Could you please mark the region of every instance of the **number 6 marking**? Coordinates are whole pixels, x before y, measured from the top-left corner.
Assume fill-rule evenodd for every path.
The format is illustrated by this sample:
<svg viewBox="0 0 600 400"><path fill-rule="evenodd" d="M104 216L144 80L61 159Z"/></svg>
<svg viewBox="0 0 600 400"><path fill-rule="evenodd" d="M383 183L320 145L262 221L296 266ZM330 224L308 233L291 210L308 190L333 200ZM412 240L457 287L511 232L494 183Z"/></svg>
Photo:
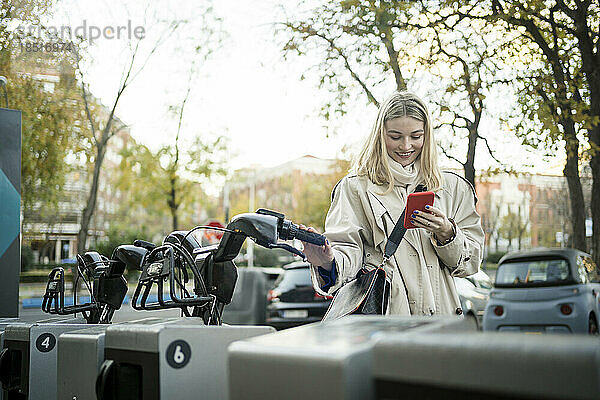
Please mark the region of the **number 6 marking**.
<svg viewBox="0 0 600 400"><path fill-rule="evenodd" d="M167 348L166 355L166 360L169 365L173 368L177 369L182 368L187 365L190 360L192 354L190 345L186 341L182 340L176 340L169 344Z"/></svg>
<svg viewBox="0 0 600 400"><path fill-rule="evenodd" d="M184 362L185 360L185 356L183 352L181 350L181 346L179 345L177 345L175 349L174 358L174 362L178 364L180 364Z"/></svg>

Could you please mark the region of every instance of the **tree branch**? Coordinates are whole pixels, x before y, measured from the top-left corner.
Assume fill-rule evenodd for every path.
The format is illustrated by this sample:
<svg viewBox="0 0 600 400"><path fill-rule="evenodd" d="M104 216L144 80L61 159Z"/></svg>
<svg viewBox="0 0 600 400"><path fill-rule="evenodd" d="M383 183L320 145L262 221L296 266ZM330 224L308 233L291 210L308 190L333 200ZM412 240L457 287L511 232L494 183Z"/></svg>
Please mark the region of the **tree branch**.
<svg viewBox="0 0 600 400"><path fill-rule="evenodd" d="M336 53L342 58L346 68L356 82L360 85L367 96L370 102L379 108L379 103L371 91L350 65L348 57L339 46L337 46L334 39L328 37L324 34L319 32L314 29L309 27L295 26L290 23L284 23L283 25L294 31L302 34L308 37L317 37L323 40L329 44L329 48Z"/></svg>
<svg viewBox="0 0 600 400"><path fill-rule="evenodd" d="M491 157L498 163L502 165L503 165L503 163L497 159L492 150L487 139L487 138L484 137L478 134L477 133L477 138L483 140Z"/></svg>
<svg viewBox="0 0 600 400"><path fill-rule="evenodd" d="M385 29L381 38L390 59L390 63L395 77L396 82L397 90L406 90L407 87L398 62L398 51L394 48L393 41L393 34L390 40L391 29Z"/></svg>
<svg viewBox="0 0 600 400"><path fill-rule="evenodd" d="M454 121L450 124L456 127L467 129L468 129L469 126L473 125L473 121L466 117L461 115L455 111L449 111L454 114ZM453 122L457 120L462 120L465 124L465 126L454 125L456 124Z"/></svg>
<svg viewBox="0 0 600 400"><path fill-rule="evenodd" d="M464 168L465 164L466 163L464 163L455 157L451 155L446 151L444 147L443 148L439 142L438 145L438 146L442 152L446 157L455 161L462 165Z"/></svg>
<svg viewBox="0 0 600 400"><path fill-rule="evenodd" d="M87 93L85 87L85 81L83 73L81 66L81 59L78 46L73 53L75 57L75 60L80 77L81 81L82 98L83 98L86 115L92 132L92 137L96 145L98 145L98 140L96 136L97 129L92 116Z"/></svg>

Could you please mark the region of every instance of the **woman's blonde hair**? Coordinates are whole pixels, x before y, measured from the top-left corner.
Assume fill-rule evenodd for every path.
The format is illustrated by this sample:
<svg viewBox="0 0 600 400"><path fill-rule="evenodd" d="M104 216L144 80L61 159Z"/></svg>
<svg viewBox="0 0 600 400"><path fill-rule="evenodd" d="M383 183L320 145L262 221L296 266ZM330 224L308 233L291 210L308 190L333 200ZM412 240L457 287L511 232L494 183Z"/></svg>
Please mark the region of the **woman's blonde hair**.
<svg viewBox="0 0 600 400"><path fill-rule="evenodd" d="M390 120L401 117L411 117L424 122L424 144L420 155L416 162L420 163L424 183L428 190L435 191L440 189L443 181L441 172L438 166L436 145L434 140L430 117L425 103L412 92L395 92L380 106L376 121L366 142L354 165L354 169L358 175L365 175L374 183L378 185L387 185L386 194L392 190L394 181L390 170L385 142L385 123Z"/></svg>

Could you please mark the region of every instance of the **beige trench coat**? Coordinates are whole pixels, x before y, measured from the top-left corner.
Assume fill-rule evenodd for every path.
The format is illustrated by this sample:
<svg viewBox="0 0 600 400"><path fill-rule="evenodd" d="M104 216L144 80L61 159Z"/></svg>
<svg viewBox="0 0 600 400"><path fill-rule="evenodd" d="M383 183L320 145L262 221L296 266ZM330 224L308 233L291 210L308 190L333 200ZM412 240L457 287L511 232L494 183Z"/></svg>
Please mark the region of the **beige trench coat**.
<svg viewBox="0 0 600 400"><path fill-rule="evenodd" d="M475 196L469 182L452 173L443 173L444 183L442 189L435 193L434 205L455 221L457 229L455 239L446 245L439 246L426 230L420 228L408 230L395 254L384 266L387 276L392 280L388 314L397 315L416 315L455 314L460 304L452 276L465 277L477 272L481 263L484 238L480 217L475 209ZM407 195L406 188L397 185L394 192L384 195L385 187L375 185L366 177L350 175L343 178L334 190L332 202L326 219L325 234L332 245L337 271L337 282L326 292L320 289L324 283L315 266L311 267L312 281L316 291L324 295L333 293L345 283L352 279L363 265L370 269L381 263L386 241L404 208Z"/></svg>

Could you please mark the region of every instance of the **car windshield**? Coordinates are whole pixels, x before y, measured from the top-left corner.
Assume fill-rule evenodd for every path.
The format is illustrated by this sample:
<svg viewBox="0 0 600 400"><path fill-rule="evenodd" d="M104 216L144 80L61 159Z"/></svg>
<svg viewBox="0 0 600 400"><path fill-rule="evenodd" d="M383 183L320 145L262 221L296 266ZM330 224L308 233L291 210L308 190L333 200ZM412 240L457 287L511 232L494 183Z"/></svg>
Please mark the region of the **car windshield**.
<svg viewBox="0 0 600 400"><path fill-rule="evenodd" d="M544 260L518 260L506 262L500 265L498 269L495 282L496 286L544 286L561 285L568 281L571 281L569 271L569 266L567 261L563 259L546 259Z"/></svg>
<svg viewBox="0 0 600 400"><path fill-rule="evenodd" d="M312 286L309 268L296 268L292 269L285 270L283 274L279 276L279 277L275 283L275 286L281 289L293 289L294 287L307 286Z"/></svg>

